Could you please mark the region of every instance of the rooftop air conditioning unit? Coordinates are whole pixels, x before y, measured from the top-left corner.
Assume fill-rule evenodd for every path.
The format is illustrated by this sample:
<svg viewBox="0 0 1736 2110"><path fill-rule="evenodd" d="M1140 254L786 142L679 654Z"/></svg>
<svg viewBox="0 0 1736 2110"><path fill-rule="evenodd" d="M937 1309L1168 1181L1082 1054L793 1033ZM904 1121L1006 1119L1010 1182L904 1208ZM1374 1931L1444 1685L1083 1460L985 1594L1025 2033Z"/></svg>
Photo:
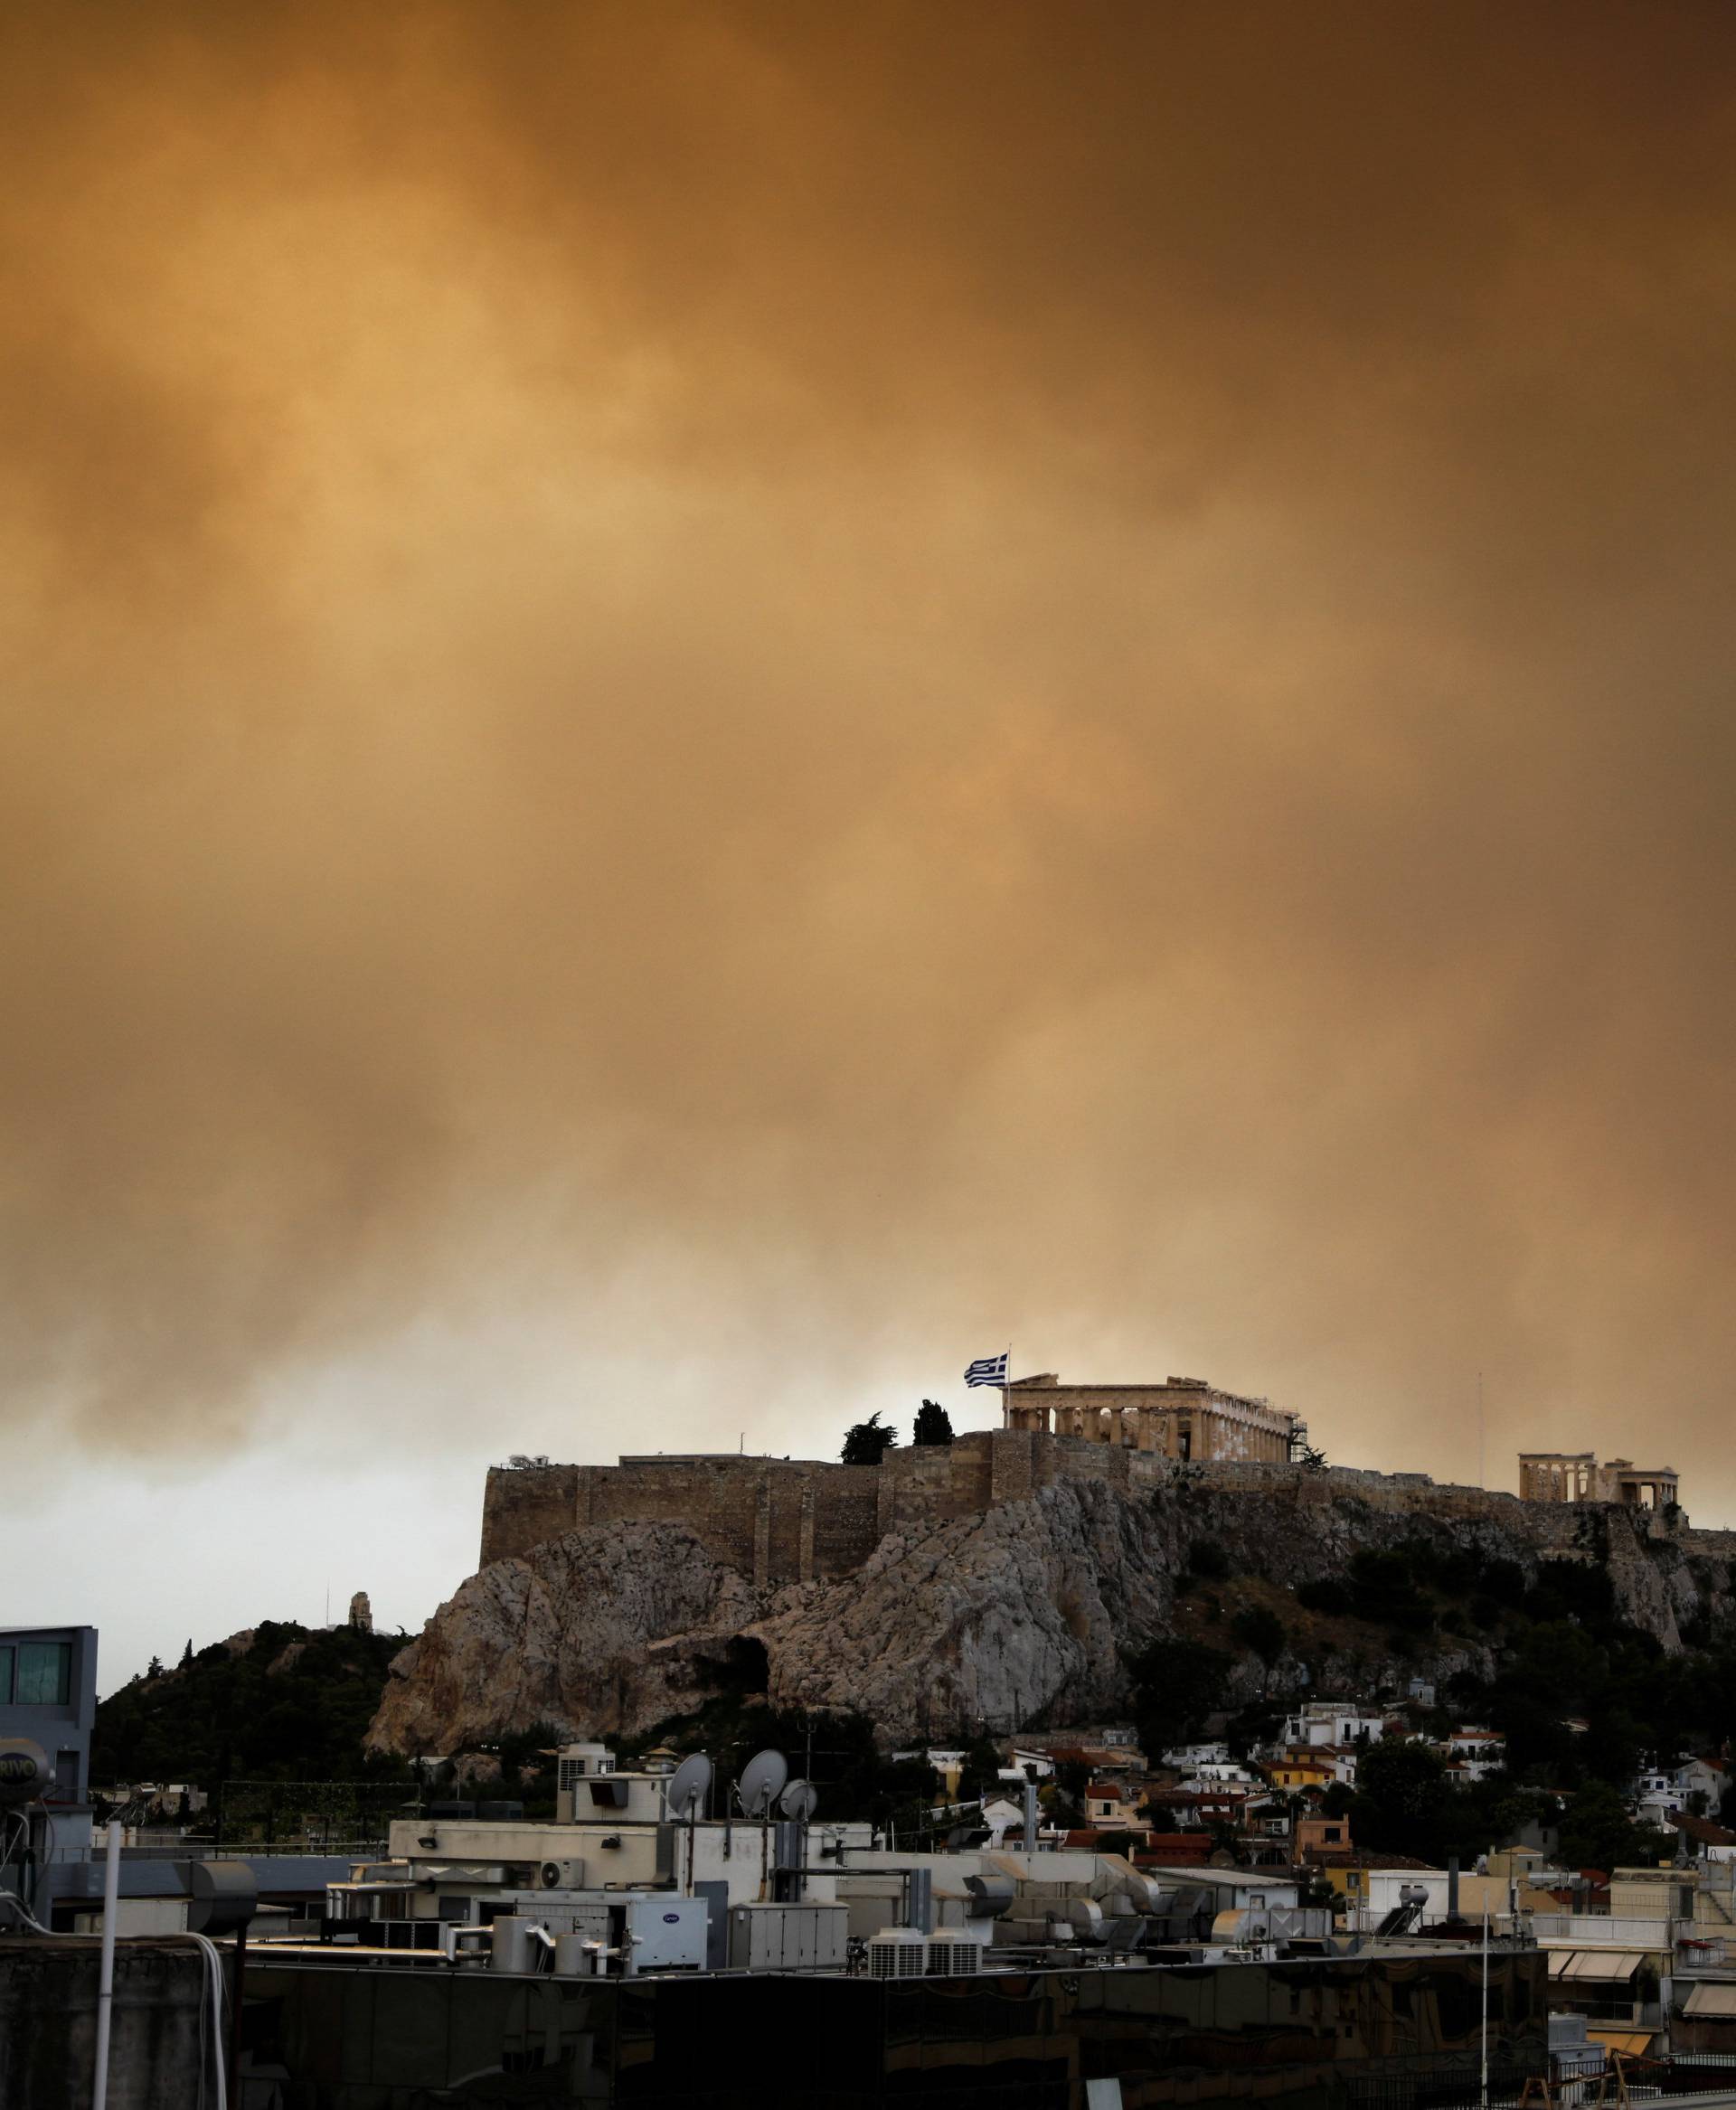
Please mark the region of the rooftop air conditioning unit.
<svg viewBox="0 0 1736 2110"><path fill-rule="evenodd" d="M960 1930L940 1930L928 1939L927 1974L952 1977L980 1974L981 1951L979 1945L967 1934Z"/></svg>
<svg viewBox="0 0 1736 2110"><path fill-rule="evenodd" d="M545 1890L583 1889L585 1879L585 1862L580 1857L546 1860L541 1864L539 1871L539 1886Z"/></svg>
<svg viewBox="0 0 1736 2110"><path fill-rule="evenodd" d="M868 1974L873 1978L886 1980L915 1979L925 1975L929 1939L918 1929L884 1929L869 1938L867 1945Z"/></svg>

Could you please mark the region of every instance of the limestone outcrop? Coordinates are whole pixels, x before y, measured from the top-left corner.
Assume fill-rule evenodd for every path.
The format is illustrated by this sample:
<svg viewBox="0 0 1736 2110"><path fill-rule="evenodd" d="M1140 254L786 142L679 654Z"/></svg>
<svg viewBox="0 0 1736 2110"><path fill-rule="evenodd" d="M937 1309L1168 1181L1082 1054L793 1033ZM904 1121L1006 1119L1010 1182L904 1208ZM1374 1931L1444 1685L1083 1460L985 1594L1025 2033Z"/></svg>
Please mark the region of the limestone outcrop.
<svg viewBox="0 0 1736 2110"><path fill-rule="evenodd" d="M639 1726L695 1705L702 1693L701 1665L751 1625L760 1608L756 1592L679 1524L624 1523L578 1531L538 1546L526 1558L495 1560L466 1583L394 1661L368 1740L371 1747L412 1754L442 1754L542 1721L573 1734Z"/></svg>
<svg viewBox="0 0 1736 2110"><path fill-rule="evenodd" d="M1619 1512L1505 1502L1468 1516L1418 1499L1373 1503L1352 1475L1297 1472L1257 1489L1187 1477L1136 1494L1099 1481L1066 1479L969 1516L890 1531L859 1568L834 1579L755 1586L682 1523L606 1522L571 1531L483 1568L395 1660L369 1740L380 1749L445 1753L542 1721L571 1736L630 1734L694 1708L726 1683L762 1690L778 1705L862 1712L891 1742L992 1722L1084 1720L1126 1710L1128 1656L1156 1638L1182 1632L1233 1647L1219 1627L1204 1632L1200 1595L1177 1596L1194 1547L1210 1540L1279 1612L1297 1585L1342 1574L1358 1549L1425 1545L1516 1561L1532 1577L1544 1559L1604 1562L1624 1616L1674 1650L1684 1625L1718 1625L1729 1610L1730 1565ZM1357 1668L1362 1676L1490 1668L1478 1640L1442 1638L1401 1653L1382 1635ZM1234 1678L1240 1697L1298 1691L1319 1681L1321 1666L1297 1660L1296 1643L1269 1666L1243 1650Z"/></svg>

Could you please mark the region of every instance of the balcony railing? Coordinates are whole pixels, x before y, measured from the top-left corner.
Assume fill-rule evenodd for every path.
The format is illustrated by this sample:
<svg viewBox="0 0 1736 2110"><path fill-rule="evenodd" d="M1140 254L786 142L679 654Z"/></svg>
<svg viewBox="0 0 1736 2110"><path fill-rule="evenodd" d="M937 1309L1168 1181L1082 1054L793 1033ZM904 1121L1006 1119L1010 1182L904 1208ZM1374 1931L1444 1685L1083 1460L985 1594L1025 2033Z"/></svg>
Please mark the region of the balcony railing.
<svg viewBox="0 0 1736 2110"><path fill-rule="evenodd" d="M1564 1996L1560 1985L1552 1986L1548 2003L1550 2011L1576 2013L1600 2026L1617 2026L1636 2030L1660 2030L1665 2024L1665 2009L1659 2001L1584 1998L1576 1992Z"/></svg>

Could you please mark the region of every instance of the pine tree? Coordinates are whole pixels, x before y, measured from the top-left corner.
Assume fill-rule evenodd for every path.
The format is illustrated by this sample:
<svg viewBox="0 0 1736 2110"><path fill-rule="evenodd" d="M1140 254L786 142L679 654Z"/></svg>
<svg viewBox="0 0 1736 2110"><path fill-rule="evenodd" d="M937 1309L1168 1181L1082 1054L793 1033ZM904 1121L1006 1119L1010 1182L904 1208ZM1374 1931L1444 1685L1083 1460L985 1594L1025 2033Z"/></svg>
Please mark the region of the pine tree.
<svg viewBox="0 0 1736 2110"><path fill-rule="evenodd" d="M925 1398L915 1418L911 1441L915 1446L950 1445L955 1436L947 1410L938 1403Z"/></svg>
<svg viewBox="0 0 1736 2110"><path fill-rule="evenodd" d="M846 1434L841 1455L844 1464L878 1465L886 1449L896 1446L897 1437L894 1428L881 1426L878 1411L863 1422L851 1427Z"/></svg>
<svg viewBox="0 0 1736 2110"><path fill-rule="evenodd" d="M159 1657L153 1655L149 1662L146 1674L147 1680L158 1678L164 1674L164 1666Z"/></svg>
<svg viewBox="0 0 1736 2110"><path fill-rule="evenodd" d="M190 1636L185 1644L182 1657L178 1667L184 1669L191 1665L193 1662L193 1651Z"/></svg>

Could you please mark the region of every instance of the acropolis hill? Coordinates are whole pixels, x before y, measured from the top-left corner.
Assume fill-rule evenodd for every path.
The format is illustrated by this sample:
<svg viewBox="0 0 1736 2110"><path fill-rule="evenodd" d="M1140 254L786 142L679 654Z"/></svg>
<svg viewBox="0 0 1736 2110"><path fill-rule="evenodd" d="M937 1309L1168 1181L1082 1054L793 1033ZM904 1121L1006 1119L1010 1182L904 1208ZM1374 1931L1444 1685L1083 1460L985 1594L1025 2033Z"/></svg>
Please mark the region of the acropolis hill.
<svg viewBox="0 0 1736 2110"><path fill-rule="evenodd" d="M1319 1502L1353 1490L1360 1501L1396 1514L1420 1510L1451 1517L1510 1516L1517 1498L1477 1488L1438 1484L1426 1475L1307 1467L1298 1461L1307 1430L1294 1413L1189 1379L1172 1377L1161 1384L1065 1384L1050 1373L1014 1381L1003 1389L1003 1428L960 1435L949 1445L892 1448L876 1466L726 1454L627 1455L613 1466L538 1463L490 1469L485 1493L480 1562L484 1567L575 1531L616 1521L680 1523L714 1556L758 1586L843 1576L859 1568L886 1536L983 1514L1063 1482L1097 1481L1130 1495L1172 1484L1181 1476L1227 1487L1283 1491L1291 1502ZM1525 1490L1532 1502L1554 1501L1557 1515L1530 1516L1527 1527L1573 1544L1575 1504L1563 1502L1559 1482ZM1683 1531L1687 1521L1673 1509L1657 1520Z"/></svg>
<svg viewBox="0 0 1736 2110"><path fill-rule="evenodd" d="M1356 1552L1398 1550L1429 1568L1511 1562L1529 1580L1556 1560L1603 1566L1620 1616L1676 1650L1684 1627L1716 1635L1736 1627L1735 1532L1690 1531L1667 1474L1586 1465L1579 1455L1527 1454L1530 1497L1322 1465L1286 1411L1186 1379L1144 1386L1065 1385L1044 1377L1006 1386L1001 1428L889 1453L874 1466L734 1455L636 1456L610 1467L525 1462L488 1473L481 1567L395 1662L371 1739L386 1750L447 1749L546 1722L580 1736L627 1734L693 1710L720 1690L763 1691L774 1705L862 1713L891 1741L935 1727L1097 1720L1127 1706L1128 1658L1153 1640L1201 1630L1184 1579L1201 1545L1222 1557L1239 1600L1274 1611L1288 1638L1276 1663L1242 1653L1232 1678L1242 1697L1309 1690L1327 1658L1369 1681L1494 1669L1488 1642L1463 1623L1419 1641L1366 1625L1324 1631L1295 1597L1302 1584L1342 1577Z"/></svg>
<svg viewBox="0 0 1736 2110"><path fill-rule="evenodd" d="M1161 1385L1066 1385L1046 1373L1003 1388L1004 1429L960 1436L949 1445L891 1449L876 1467L725 1454L625 1455L615 1467L540 1464L491 1469L485 1494L481 1561L486 1565L573 1530L611 1521L673 1521L688 1526L712 1551L759 1584L836 1576L858 1568L889 1531L979 1514L1005 1502L1023 1501L1060 1476L1099 1477L1123 1490L1158 1485L1172 1465L1197 1461L1212 1465L1286 1463L1305 1430L1295 1416L1190 1379L1173 1377Z"/></svg>

